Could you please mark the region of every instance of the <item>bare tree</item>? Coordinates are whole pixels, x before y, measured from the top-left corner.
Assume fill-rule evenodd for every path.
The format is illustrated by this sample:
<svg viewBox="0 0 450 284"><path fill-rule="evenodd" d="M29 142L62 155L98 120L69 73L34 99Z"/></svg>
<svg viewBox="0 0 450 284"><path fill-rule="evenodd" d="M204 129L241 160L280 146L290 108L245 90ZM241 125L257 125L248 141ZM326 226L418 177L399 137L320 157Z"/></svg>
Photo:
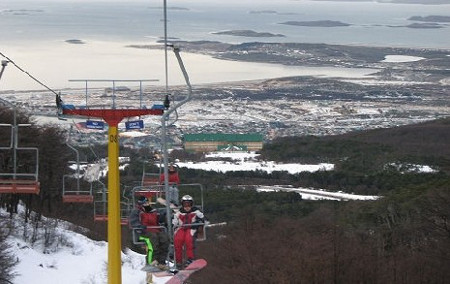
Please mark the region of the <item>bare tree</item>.
<svg viewBox="0 0 450 284"><path fill-rule="evenodd" d="M0 284L12 284L15 276L14 268L17 263L13 255L10 250L10 246L6 240L9 234L10 230L8 219L0 215Z"/></svg>

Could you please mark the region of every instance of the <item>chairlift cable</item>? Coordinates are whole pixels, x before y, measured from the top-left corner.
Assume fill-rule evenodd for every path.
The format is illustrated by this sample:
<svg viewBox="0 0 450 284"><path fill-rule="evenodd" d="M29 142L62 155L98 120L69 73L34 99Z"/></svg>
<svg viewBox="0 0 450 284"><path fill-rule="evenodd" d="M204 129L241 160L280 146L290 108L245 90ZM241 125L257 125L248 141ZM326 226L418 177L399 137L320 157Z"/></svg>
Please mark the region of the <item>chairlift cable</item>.
<svg viewBox="0 0 450 284"><path fill-rule="evenodd" d="M36 82L38 83L56 95L58 95L58 93L40 81L28 72L23 69L17 65L14 61L7 56L1 52L0 51L0 55L4 57L5 58L18 69L29 76L32 79Z"/></svg>

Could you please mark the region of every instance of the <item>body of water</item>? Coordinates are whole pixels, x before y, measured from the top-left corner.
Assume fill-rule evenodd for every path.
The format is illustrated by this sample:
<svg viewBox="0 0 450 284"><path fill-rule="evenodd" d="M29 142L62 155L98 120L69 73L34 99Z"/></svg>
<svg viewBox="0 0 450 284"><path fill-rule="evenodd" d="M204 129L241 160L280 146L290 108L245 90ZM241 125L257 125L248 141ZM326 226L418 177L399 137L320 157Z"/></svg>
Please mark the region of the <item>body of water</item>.
<svg viewBox="0 0 450 284"><path fill-rule="evenodd" d="M27 1L0 0L0 51L14 60L17 64L40 80L55 88L73 87L68 83L68 79L159 79L164 83L164 57L161 52L126 48L127 44L151 44L164 35L162 1L106 1L102 2L80 1L58 1L48 2L39 0ZM263 42L295 42L332 44L447 49L450 45L449 24L441 23L442 29L416 29L405 27L411 23L409 17L435 15L450 16L450 5L420 5L361 2L290 1L286 0L270 1L265 0L219 1L192 0L174 1L168 0L168 37L187 41L208 40L235 43L258 41ZM193 84L267 78L300 75L314 75L331 76L340 72L343 77L359 76L347 70L318 69L297 67L284 67L268 64L226 62L204 56L184 55L185 63ZM0 91L11 89L43 89L23 73L9 64L0 83ZM306 27L279 24L288 21L318 21L322 20L340 21L351 25L340 27ZM213 34L225 30L250 30L284 35L284 37L240 37ZM175 84L183 84L183 79L175 61L174 65L170 81ZM81 40L84 44L66 43L71 39Z"/></svg>
<svg viewBox="0 0 450 284"><path fill-rule="evenodd" d="M283 0L271 1L244 0L240 1L202 1L194 0L174 1L168 0L168 28L169 36L185 40L212 40L236 43L252 41L291 42L388 46L440 48L450 48L450 23L442 23L442 28L420 29L405 27L415 22L407 19L413 16L424 16L435 15L450 16L450 5L391 4L387 3L364 2L292 1ZM111 2L72 1L74 2L60 1L48 2L37 0L27 2L7 0L0 0L0 29L3 41L65 40L74 38L84 40L142 41L146 39L155 40L163 35L163 23L162 0ZM265 38L254 38L217 35L212 33L224 30L251 30L285 35L285 37ZM340 27L306 27L279 24L288 21L319 21L322 20L340 21L351 25Z"/></svg>

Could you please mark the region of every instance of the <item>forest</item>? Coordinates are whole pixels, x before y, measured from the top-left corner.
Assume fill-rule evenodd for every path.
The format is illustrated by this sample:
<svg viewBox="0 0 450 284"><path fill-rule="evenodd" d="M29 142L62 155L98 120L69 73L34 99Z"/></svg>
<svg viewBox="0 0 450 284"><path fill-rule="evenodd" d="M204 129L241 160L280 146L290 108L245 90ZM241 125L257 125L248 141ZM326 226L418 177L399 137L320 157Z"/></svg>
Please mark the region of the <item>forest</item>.
<svg viewBox="0 0 450 284"><path fill-rule="evenodd" d="M420 124L356 132L335 136L284 137L265 143L260 158L282 162L329 162L335 164L335 170L327 172L303 173L292 175L285 172L239 172L219 173L180 168L180 175L185 183L200 183L204 185L205 213L210 222L227 222L227 226L209 228L207 241L197 243L197 255L208 260L208 268L192 276L192 283L447 283L450 276L450 158L450 119L441 119ZM13 215L19 200L27 206L27 212L38 212L37 217L23 216L33 229L46 224L39 219L41 215L66 220L88 229L85 234L92 239L106 240L106 224L93 221L93 204L63 204L61 186L64 170L72 154L66 143L64 131L52 126L39 127L32 126L20 129L20 145L39 145L39 177L41 188L40 195L0 194L0 205ZM271 185L282 184L382 196L378 201L304 201L299 194L282 192L256 192L253 185ZM7 253L8 246L5 240L12 230L6 217L0 220L0 283L11 283L15 258ZM130 166L120 174L122 186L141 178L143 163L153 156L147 149L136 150L121 148L121 156L130 156ZM178 150L171 153L171 159L189 160L202 160L203 156ZM0 107L0 123L13 123L11 110ZM122 232L123 247L132 247L128 227L124 226ZM438 170L428 173L414 171L414 165L427 165ZM2 171L8 171L8 154L2 153L0 164ZM18 112L18 121L25 124L31 122L27 114ZM1 130L0 141L7 141L9 133ZM104 155L107 149L104 145L95 150ZM89 149L83 149L87 159L92 159ZM18 167L30 167L25 159Z"/></svg>

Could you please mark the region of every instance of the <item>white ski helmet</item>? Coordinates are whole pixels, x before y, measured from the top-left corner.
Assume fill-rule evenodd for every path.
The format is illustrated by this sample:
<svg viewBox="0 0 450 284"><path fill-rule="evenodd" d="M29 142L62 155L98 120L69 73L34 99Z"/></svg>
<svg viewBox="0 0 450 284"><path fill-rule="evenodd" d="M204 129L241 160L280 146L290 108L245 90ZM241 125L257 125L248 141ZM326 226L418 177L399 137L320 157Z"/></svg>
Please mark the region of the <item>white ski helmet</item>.
<svg viewBox="0 0 450 284"><path fill-rule="evenodd" d="M188 202L192 205L191 206L193 205L194 201L194 199L189 195L184 195L181 199L181 203L183 206L183 203Z"/></svg>

